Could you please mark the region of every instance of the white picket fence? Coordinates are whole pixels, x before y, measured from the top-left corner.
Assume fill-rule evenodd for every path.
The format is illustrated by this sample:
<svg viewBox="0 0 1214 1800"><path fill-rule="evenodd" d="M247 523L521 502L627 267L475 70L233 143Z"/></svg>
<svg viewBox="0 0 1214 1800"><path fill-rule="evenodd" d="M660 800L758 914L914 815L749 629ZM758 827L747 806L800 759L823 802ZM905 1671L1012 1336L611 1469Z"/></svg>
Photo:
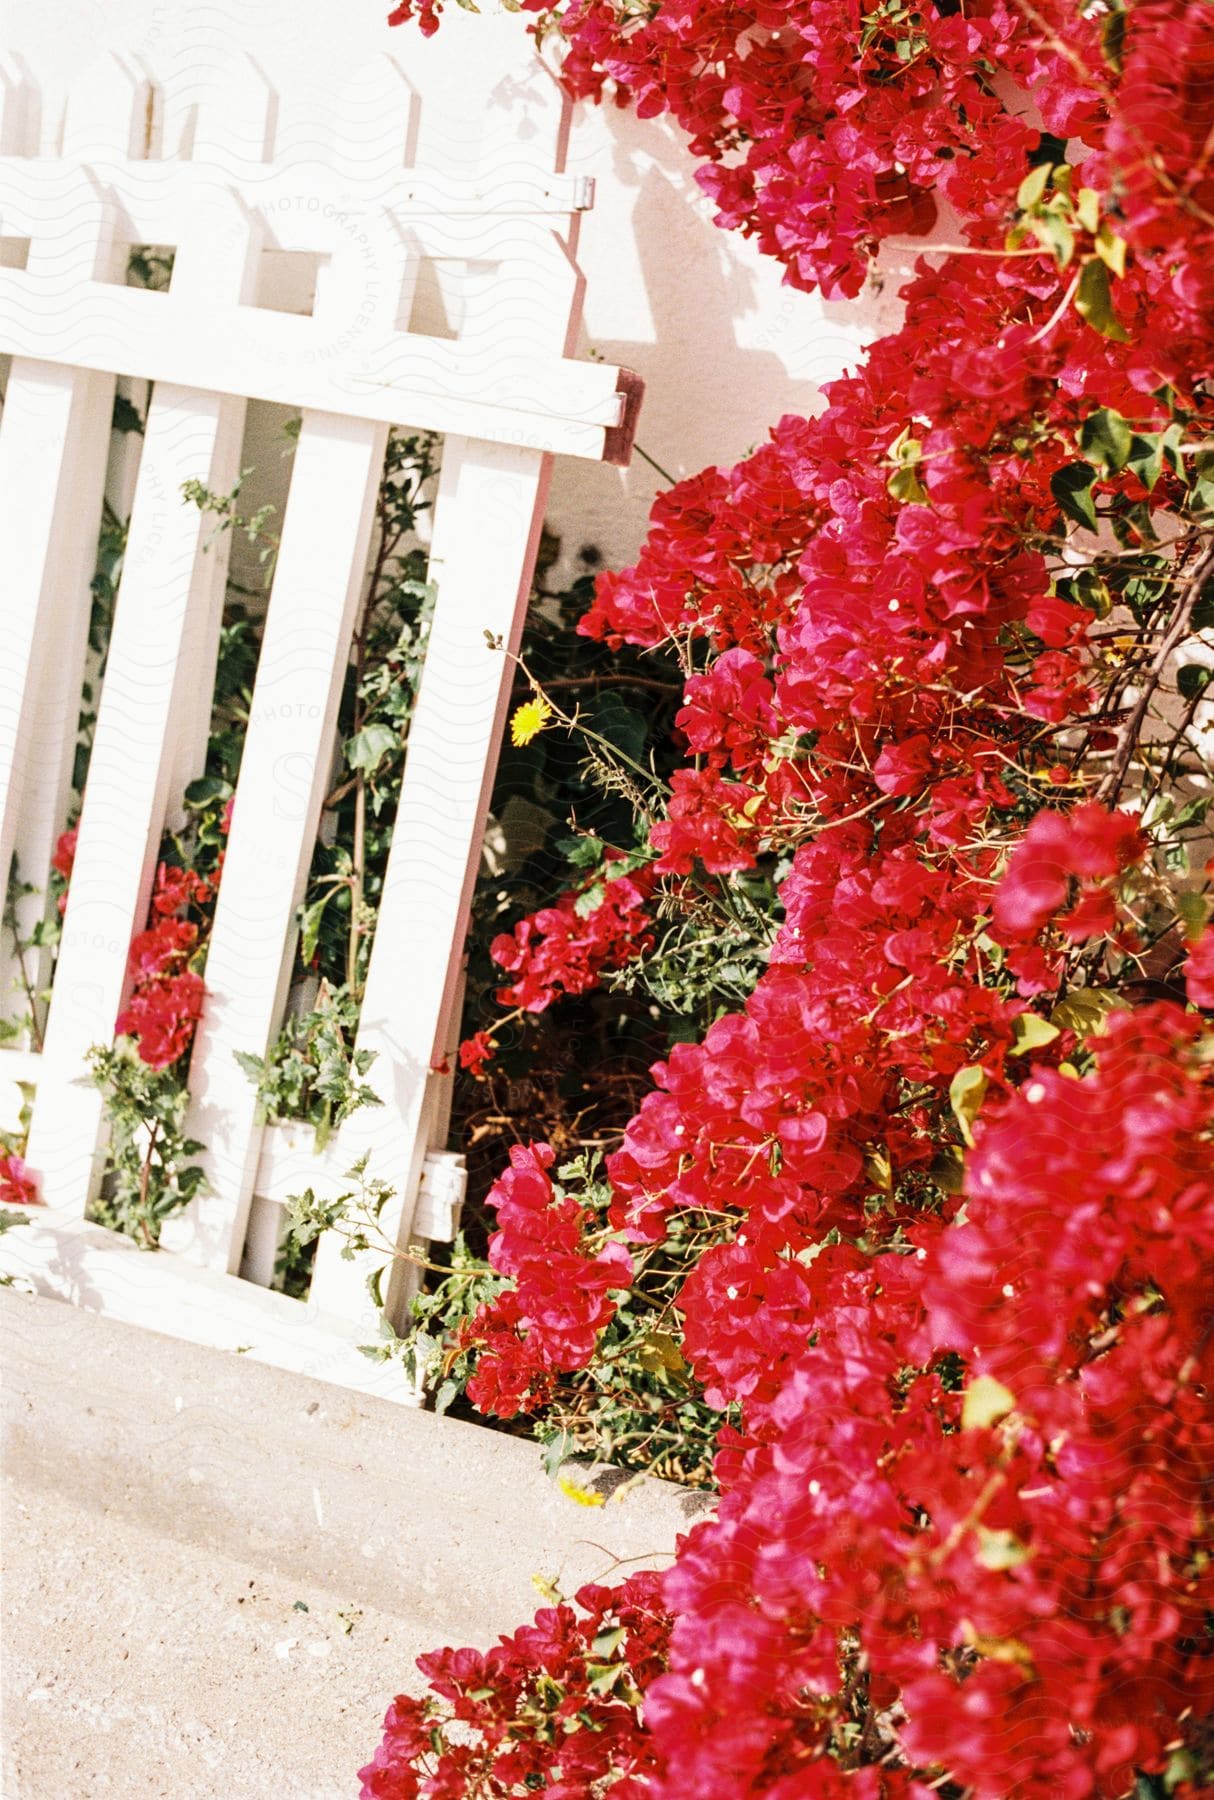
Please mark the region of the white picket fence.
<svg viewBox="0 0 1214 1800"><path fill-rule="evenodd" d="M20 70L0 70L0 352L11 356L0 434L0 869L43 884L66 813L116 375L152 382L126 551L43 1047L0 1050L0 1076L35 1086L28 1154L48 1207L0 1242L0 1269L123 1318L369 1390L413 1398L408 1382L356 1353L374 1329L365 1258L344 1261L333 1233L321 1240L308 1302L268 1292L284 1199L306 1187L329 1192L358 1157L399 1196L386 1225L395 1239L449 1235L459 1191L458 1159L444 1155L448 1085L431 1070L452 1041L467 915L513 667L501 648L517 646L554 456L626 461L640 385L623 371L570 358L581 288L568 243L589 184L559 173L563 107L545 71L495 87L495 71L464 63L458 91L416 91L408 72L384 57L360 73L280 156L273 152L275 97L247 60L207 70L205 83L162 92L120 58L89 70L70 93L57 154L28 154L33 95ZM164 1228L162 1254L145 1254L83 1218L104 1166L104 1110L84 1066L89 1047L110 1041L127 986L128 944L145 921L161 836L203 766L226 576L223 543L180 489L190 479L223 493L237 480L247 402L285 402L302 414L205 977L208 998L190 1062L191 1133L205 1144L205 1194ZM430 563L437 599L357 1035L383 1105L355 1113L319 1158L308 1127L263 1126L236 1051L264 1053L282 1023L301 899L333 757L338 699L360 605L388 428L395 424L444 434ZM316 297L309 317L260 305L266 259L288 253L316 258ZM175 259L166 293L125 285L131 245L173 246ZM455 336L410 329L415 296L437 280L453 301ZM480 112L475 152L444 115L466 119ZM404 1280L399 1264L385 1296L399 1310ZM23 900L23 928L45 901Z"/></svg>

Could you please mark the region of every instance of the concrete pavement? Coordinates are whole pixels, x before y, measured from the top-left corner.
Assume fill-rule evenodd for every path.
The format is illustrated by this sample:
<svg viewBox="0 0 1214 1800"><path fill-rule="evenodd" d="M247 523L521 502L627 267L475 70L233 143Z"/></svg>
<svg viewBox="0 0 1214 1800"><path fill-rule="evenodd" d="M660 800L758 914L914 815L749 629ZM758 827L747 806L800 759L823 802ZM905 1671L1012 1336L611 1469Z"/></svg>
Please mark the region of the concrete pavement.
<svg viewBox="0 0 1214 1800"><path fill-rule="evenodd" d="M0 1288L4 1423L0 1609L3 1625L3 1800L92 1800L93 1796L171 1796L173 1800L344 1800L357 1794L356 1770L373 1752L383 1711L394 1693L419 1689L414 1656L443 1643L486 1644L528 1618L540 1602L531 1577L552 1579L566 1592L626 1559L633 1568L664 1563L678 1533L705 1510L705 1498L649 1481L594 1511L577 1506L543 1475L536 1446L105 1320L55 1301Z"/></svg>

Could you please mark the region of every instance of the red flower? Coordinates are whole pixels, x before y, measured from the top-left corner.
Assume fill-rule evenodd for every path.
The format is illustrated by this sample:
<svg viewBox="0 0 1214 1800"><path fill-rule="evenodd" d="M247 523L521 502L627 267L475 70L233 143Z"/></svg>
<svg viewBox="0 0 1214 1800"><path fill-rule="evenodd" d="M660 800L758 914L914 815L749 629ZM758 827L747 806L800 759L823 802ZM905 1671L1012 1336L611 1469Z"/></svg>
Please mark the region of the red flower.
<svg viewBox="0 0 1214 1800"><path fill-rule="evenodd" d="M62 878L65 884L70 883L74 865L78 839L78 827L73 827L63 832L58 838L55 851L52 857L52 867ZM58 897L57 910L61 916L65 914L68 895L66 890Z"/></svg>
<svg viewBox="0 0 1214 1800"><path fill-rule="evenodd" d="M141 1060L154 1069L163 1068L178 1060L188 1048L202 1011L205 989L202 979L187 969L177 973L157 978L137 988L117 1020L115 1030L136 1039Z"/></svg>
<svg viewBox="0 0 1214 1800"><path fill-rule="evenodd" d="M882 793L896 795L917 792L927 783L932 770L933 760L930 742L921 732L899 744L886 746L881 752L874 767L874 781Z"/></svg>
<svg viewBox="0 0 1214 1800"><path fill-rule="evenodd" d="M60 834L52 860L52 866L66 881L70 881L74 864L78 838L78 827L73 827Z"/></svg>
<svg viewBox="0 0 1214 1800"><path fill-rule="evenodd" d="M470 1071L477 1079L481 1079L485 1067L496 1055L496 1043L488 1032L482 1030L460 1043L458 1055L460 1067Z"/></svg>
<svg viewBox="0 0 1214 1800"><path fill-rule="evenodd" d="M402 0L390 13L387 22L392 27L416 18L421 33L425 36L431 36L438 30L443 0Z"/></svg>
<svg viewBox="0 0 1214 1800"><path fill-rule="evenodd" d="M1214 927L1208 926L1189 950L1184 969L1185 988L1189 1001L1195 1006L1206 1009L1214 1009Z"/></svg>
<svg viewBox="0 0 1214 1800"><path fill-rule="evenodd" d="M135 1039L140 1059L154 1069L169 1067L187 1052L201 1014L206 991L201 977L187 966L198 942L199 928L192 921L176 916L185 907L205 908L213 898L213 886L190 870L162 863L157 870L149 927L132 940L129 961L134 986L114 1029Z"/></svg>
<svg viewBox="0 0 1214 1800"><path fill-rule="evenodd" d="M13 1205L30 1206L42 1204L38 1189L37 1178L26 1166L20 1156L13 1153L0 1154L0 1203Z"/></svg>
<svg viewBox="0 0 1214 1800"><path fill-rule="evenodd" d="M1076 941L1111 930L1116 920L1114 895L1108 884L1134 865L1144 853L1146 843L1137 818L1087 802L1068 815L1042 812L1032 821L1022 843L1016 848L995 900L994 925L1006 943L1028 942L1049 922L1056 922ZM1059 917L1072 894L1072 881L1083 883L1078 901L1066 917ZM1095 892L1092 883L1105 884Z"/></svg>

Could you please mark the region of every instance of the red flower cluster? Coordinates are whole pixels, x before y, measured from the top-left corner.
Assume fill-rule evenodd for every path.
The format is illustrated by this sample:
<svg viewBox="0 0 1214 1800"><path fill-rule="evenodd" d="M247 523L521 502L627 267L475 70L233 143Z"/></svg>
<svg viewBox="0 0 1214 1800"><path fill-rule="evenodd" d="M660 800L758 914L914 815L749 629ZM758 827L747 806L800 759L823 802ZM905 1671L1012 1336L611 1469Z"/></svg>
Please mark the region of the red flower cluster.
<svg viewBox="0 0 1214 1800"><path fill-rule="evenodd" d="M675 1616L670 1672L647 1691L646 1719L665 1760L651 1791L666 1800L702 1795L833 1794L840 1782L822 1756L833 1723L847 1716L850 1644L911 1766L941 1772L982 1800L1017 1794L1126 1795L1136 1768L1161 1768L1182 1711L1214 1708L1214 1664L1205 1625L1214 1596L1203 1507L1214 1468L1214 1418L1206 1395L1214 1366L1208 1299L1214 1272L1214 1183L1208 1150L1214 1100L1194 1021L1168 1005L1114 1018L1089 1081L1040 1070L983 1134L967 1174L965 1224L922 1221L896 1253L870 1258L844 1247L822 1250L769 1317L754 1315L776 1369L765 1399L747 1401L747 1437L723 1448L721 1519L695 1528L663 1590ZM790 1305L801 1310L800 1334L787 1331ZM700 1358L720 1362L707 1330Z"/></svg>
<svg viewBox="0 0 1214 1800"><path fill-rule="evenodd" d="M192 870L161 862L157 868L147 928L132 939L128 967L133 983L130 995L116 1022L114 1031L134 1038L141 1061L157 1070L177 1062L189 1047L202 1010L206 989L200 976L187 965L199 950L201 925L181 915L193 908L203 921L208 921L223 863L221 855L215 876L209 880ZM71 882L77 846L78 827L60 834L51 865L67 884ZM66 890L58 902L61 914L68 904ZM225 833L229 827L231 802L222 822Z"/></svg>
<svg viewBox="0 0 1214 1800"><path fill-rule="evenodd" d="M199 925L179 915L188 907L207 908L213 896L213 885L189 870L161 863L158 867L148 928L133 939L130 953L131 993L114 1029L135 1039L141 1061L158 1070L176 1062L188 1049L201 1013L206 991L201 977L187 965L199 941Z"/></svg>
<svg viewBox="0 0 1214 1800"><path fill-rule="evenodd" d="M644 1800L656 1756L634 1710L640 1694L663 1666L669 1627L657 1576L641 1573L613 1589L587 1584L568 1602L545 1608L527 1625L485 1652L468 1649L436 1652L418 1662L461 1726L459 1737L448 1736L434 1703L398 1695L387 1715L383 1740L372 1763L361 1771L361 1800L417 1800L418 1796L525 1793L541 1787L550 1800L585 1800L605 1783L617 1800Z"/></svg>
<svg viewBox="0 0 1214 1800"><path fill-rule="evenodd" d="M1088 453L1098 416L1145 437L1180 418L1195 457L1214 427L1212 11L1195 0L1151 0L1079 14L1059 0L851 12L830 0L669 0L641 12L608 0L573 0L560 12L575 91L618 81L643 112L671 111L691 134L726 222L756 233L798 284L855 293L872 246L946 195L966 243L918 265L903 327L827 393L821 417L781 420L767 445L734 470L710 470L664 495L636 567L603 579L583 629L604 641L696 647L680 723L693 755L654 834L658 874L727 873L775 852L787 859L773 958L743 1009L672 1051L610 1165L615 1232L654 1245L678 1211L715 1238L679 1294L684 1352L711 1404L740 1409L720 1443L721 1516L690 1534L661 1590L674 1618L665 1670L642 1688L652 1763L619 1771L654 1800L916 1796L950 1787L981 1800L1043 1794L1123 1800L1143 1771L1182 1785L1214 1702L1207 1508L1214 1468L1210 1059L1202 1020L1169 1005L1113 1013L1089 1054L1064 1021L1026 1018L1024 1003L1136 946L1126 900L1149 846L1143 819L1084 800L1065 816L1040 804L1096 782L1066 741L1090 717L1089 752L1119 748L1125 702L1094 624L1104 600L1047 554L1096 500L1139 505L1122 543L1153 556L1150 518L1185 507L1176 471L1128 469L1126 446ZM483 1404L506 1412L541 1404L545 1374L592 1350L622 1278L537 1164L526 1164L494 1260L513 1283L479 1319ZM452 1763L417 1787L420 1739L378 1796L491 1793ZM1072 140L1069 173L1043 172L1012 81L1032 94L1048 129ZM1184 968L1192 1004L1214 1003L1214 934L1206 930ZM534 1776L561 1791L556 1738ZM959 1137L974 1148L958 1196ZM1162 906L1157 871L1137 889ZM516 1729L530 1700L509 1689ZM1079 535L1076 568L1098 540Z"/></svg>
<svg viewBox="0 0 1214 1800"><path fill-rule="evenodd" d="M490 948L494 960L517 979L497 991L498 1002L527 1013L540 1014L561 997L580 995L598 986L604 973L621 968L653 947L652 919L647 907L661 865L648 864L611 875L611 866L626 860L620 852L607 850L604 867L550 905L520 919L511 932L497 935ZM481 1030L459 1045L459 1065L479 1078L496 1053L497 1044L490 1031Z"/></svg>
<svg viewBox="0 0 1214 1800"><path fill-rule="evenodd" d="M498 992L499 1003L533 1013L542 1012L561 996L581 994L597 986L603 973L619 968L652 946L652 919L645 907L656 881L651 865L612 875L607 872L619 856L609 852L605 868L578 887L561 895L555 904L521 919L512 932L498 935L490 946L494 961L517 978Z"/></svg>
<svg viewBox="0 0 1214 1800"><path fill-rule="evenodd" d="M802 543L816 513L796 479L795 428L803 422L789 419L790 444L781 431L736 469L712 469L677 484L655 499L647 538L636 569L599 576L595 601L578 629L616 649L625 642L650 647L669 638L703 637L720 649L734 644L766 652L771 624L780 618L796 586L794 547Z"/></svg>
<svg viewBox="0 0 1214 1800"><path fill-rule="evenodd" d="M555 1156L549 1145L514 1146L509 1169L500 1177L487 1199L496 1209L498 1228L489 1241L490 1266L514 1283L501 1299L480 1309L459 1334L458 1345L483 1347L468 1392L476 1405L504 1416L535 1409L549 1394L553 1371L581 1368L589 1361L598 1337L617 1310L610 1293L628 1287L633 1273L631 1257L620 1243L609 1240L596 1247L586 1241L593 1219L576 1200L560 1195L548 1173Z"/></svg>
<svg viewBox="0 0 1214 1800"><path fill-rule="evenodd" d="M653 1071L655 1085L610 1162L616 1225L645 1242L662 1238L665 1217L676 1208L745 1217L745 1244L770 1272L780 1269L789 1247L804 1248L827 1232L896 1231L902 1222L895 1211L880 1225L864 1221L877 1156L887 1185L933 1163L939 1127L928 1101L944 1096L959 1069L980 1062L991 1079L1000 1079L1015 1045L1017 1004L986 985L971 926L987 902L986 857L924 859L913 841L913 813L887 820L879 848L866 821L831 827L798 851L781 893L787 918L774 946L772 968L760 979L742 1014L718 1019L701 1044L681 1044ZM907 1083L922 1091L920 1105L905 1104ZM698 1308L689 1303L686 1329L694 1337ZM701 1267L704 1278L722 1252L710 1252ZM755 1345L756 1369L765 1366L766 1346ZM745 1327L737 1313L725 1335Z"/></svg>

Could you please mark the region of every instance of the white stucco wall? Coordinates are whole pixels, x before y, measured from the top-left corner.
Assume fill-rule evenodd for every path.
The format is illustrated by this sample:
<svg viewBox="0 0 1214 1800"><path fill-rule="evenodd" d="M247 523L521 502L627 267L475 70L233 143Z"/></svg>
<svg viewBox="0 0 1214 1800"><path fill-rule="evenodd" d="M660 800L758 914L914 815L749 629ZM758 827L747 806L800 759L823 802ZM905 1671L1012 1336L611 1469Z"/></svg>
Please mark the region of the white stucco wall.
<svg viewBox="0 0 1214 1800"><path fill-rule="evenodd" d="M742 455L784 411L814 411L820 384L843 371L889 313L892 281L883 300L831 305L782 286L779 270L738 237L715 228L676 129L667 121L642 122L612 106L576 108L566 166L596 179L597 206L582 222L578 258L586 278L584 341L606 360L636 369L648 384L638 442L674 476ZM504 77L527 66L534 52L516 16L469 17L449 1L443 31L428 45L415 30L386 27L387 0L151 0L1 0L0 45L24 59L43 93L43 141L53 132L66 85L101 53L112 48L138 57L153 76L172 79L237 47L249 52L284 96L279 136L291 136L291 95L328 91L377 50L386 49L409 68L445 68L458 91L465 46L493 41ZM650 501L662 482L639 456L630 471L568 462L557 470L549 519L569 550L594 542L615 562L632 555L641 538Z"/></svg>

